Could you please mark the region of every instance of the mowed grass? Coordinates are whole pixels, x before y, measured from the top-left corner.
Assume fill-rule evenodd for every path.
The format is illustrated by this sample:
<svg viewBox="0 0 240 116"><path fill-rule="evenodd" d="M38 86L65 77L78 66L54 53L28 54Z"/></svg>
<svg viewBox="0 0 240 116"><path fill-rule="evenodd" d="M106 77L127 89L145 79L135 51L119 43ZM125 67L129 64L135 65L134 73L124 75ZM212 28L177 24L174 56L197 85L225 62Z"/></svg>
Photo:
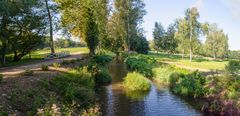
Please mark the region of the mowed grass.
<svg viewBox="0 0 240 116"><path fill-rule="evenodd" d="M170 54L162 53L150 52L149 55L156 58L159 62L172 63L170 64L186 67L199 69L216 70L223 70L228 62L229 61L223 60L209 60L209 58L203 57L194 57L192 62L189 61L189 57L186 56L185 55L183 59L182 56L177 54Z"/></svg>
<svg viewBox="0 0 240 116"><path fill-rule="evenodd" d="M37 50L32 52L31 55L31 60L29 56L29 55L24 56L21 60L16 62L12 62L12 59L11 61L10 56L13 54L11 54L7 56L8 58L7 66L15 66L23 64L32 63L32 62L41 60L45 58L48 53L49 55L51 51L49 50L51 49L45 49L41 50ZM56 53L65 51L69 51L71 53L69 54L78 53L88 53L89 51L90 50L86 47L77 47L75 48L56 48L55 51ZM1 64L0 67L2 67Z"/></svg>
<svg viewBox="0 0 240 116"><path fill-rule="evenodd" d="M55 50L56 54L57 52L68 51L70 52L70 54L79 52L84 53L88 53L89 51L87 47L77 47L75 48L56 48ZM38 50L33 52L34 55L38 55L49 54L51 52L50 49L46 49L42 50Z"/></svg>

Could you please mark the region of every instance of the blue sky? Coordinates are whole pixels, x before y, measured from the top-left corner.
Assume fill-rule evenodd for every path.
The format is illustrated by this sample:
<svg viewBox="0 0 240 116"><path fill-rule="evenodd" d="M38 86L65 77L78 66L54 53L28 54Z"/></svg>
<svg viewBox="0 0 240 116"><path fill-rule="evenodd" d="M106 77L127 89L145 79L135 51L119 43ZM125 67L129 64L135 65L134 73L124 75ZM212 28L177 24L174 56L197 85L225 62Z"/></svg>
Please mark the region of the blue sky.
<svg viewBox="0 0 240 116"><path fill-rule="evenodd" d="M154 26L154 24L157 20L157 22L161 22L165 29L167 28L169 24L173 23L175 19L180 18L184 16L184 11L188 8L193 6L197 6L199 9L200 17L199 21L202 22L217 23L219 27L223 29L226 34L228 34L229 38L229 43L231 51L232 50L240 50L240 0L144 0L146 7L147 14L144 18L143 28L144 28L146 32L146 36L148 40L152 39L152 33Z"/></svg>

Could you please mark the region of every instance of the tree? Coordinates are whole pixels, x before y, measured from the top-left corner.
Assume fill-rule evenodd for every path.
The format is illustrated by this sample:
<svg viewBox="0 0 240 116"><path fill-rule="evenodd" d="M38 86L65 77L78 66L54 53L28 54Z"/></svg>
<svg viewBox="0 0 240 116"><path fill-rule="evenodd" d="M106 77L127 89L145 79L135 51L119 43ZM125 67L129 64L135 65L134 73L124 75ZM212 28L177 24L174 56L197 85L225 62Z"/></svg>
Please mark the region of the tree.
<svg viewBox="0 0 240 116"><path fill-rule="evenodd" d="M208 35L207 33L207 38L205 44L205 48L207 55L209 55L213 57L214 59L219 58L224 58L228 53L228 36L224 34L223 30L219 29L218 30L217 24L212 24L214 25L210 25Z"/></svg>
<svg viewBox="0 0 240 116"><path fill-rule="evenodd" d="M165 31L163 27L160 23L156 22L155 21L155 25L153 33L154 40L152 41L154 41L154 45L155 47L154 48L158 51L164 48L163 41L163 39L165 35Z"/></svg>
<svg viewBox="0 0 240 116"><path fill-rule="evenodd" d="M199 46L200 42L198 39L202 31L201 27L201 23L198 21L199 15L197 8L193 7L194 8L190 8L185 11L185 15L184 19L180 19L179 22L178 26L178 30L175 36L177 37L180 42L181 45L179 45L181 48L184 54L186 50L186 46L188 48L190 57L190 61L192 61L192 57L195 49Z"/></svg>
<svg viewBox="0 0 240 116"><path fill-rule="evenodd" d="M11 46L11 51L12 51L14 55L13 58L14 61L18 61L21 60L22 57L28 54L34 49L38 47L40 43L42 43L45 33L45 23L43 19L44 19L44 14L38 13L37 9L38 9L39 4L35 1L30 1L28 2L22 2L18 3L19 7L19 11L16 15L11 17L11 22L8 27L9 37L9 49Z"/></svg>
<svg viewBox="0 0 240 116"><path fill-rule="evenodd" d="M51 54L55 54L54 44L53 37L53 25L52 14L51 9L55 9L53 10L56 11L56 8L53 7L57 7L53 5L55 4L49 4L49 0L44 0L47 13L47 17L49 22L49 26L50 38L50 44Z"/></svg>
<svg viewBox="0 0 240 116"><path fill-rule="evenodd" d="M164 49L164 50L169 52L174 53L176 51L177 45L177 40L175 38L176 28L176 24L173 24L169 25L169 26L166 33L166 37L162 38L165 39L163 41L164 46L165 44Z"/></svg>
<svg viewBox="0 0 240 116"><path fill-rule="evenodd" d="M121 52L124 51L125 33L125 32L124 28L123 23L119 17L119 16L115 11L110 18L108 24L108 41L105 41L106 43L105 47L110 50L116 53L116 59L117 61L121 60L119 58Z"/></svg>
<svg viewBox="0 0 240 116"><path fill-rule="evenodd" d="M99 16L98 11L107 12L107 10L100 10L103 9L107 9L106 6L108 5L101 5L104 4L108 4L108 2L106 1L99 3L99 0L75 0L77 1L69 0L55 0L58 4L62 13L62 22L64 26L65 27L69 30L71 34L82 39L86 41L87 45L90 50L90 55L94 55L95 53L96 48L98 45L101 33L103 28L102 25L106 25L105 23L106 16ZM108 14L106 13L100 13L103 14Z"/></svg>
<svg viewBox="0 0 240 116"><path fill-rule="evenodd" d="M0 1L0 21L1 19L0 24L0 36L1 50L0 48L1 52L1 63L2 65L6 65L6 59L7 47L8 43L9 33L7 28L10 22L10 17L17 14L17 7L16 5L17 1L9 1L5 0L3 1L4 0Z"/></svg>
<svg viewBox="0 0 240 116"><path fill-rule="evenodd" d="M43 35L44 35L44 31L45 27L42 18L43 20L43 14L38 12L39 3L34 0L22 1L16 0L6 1L8 0L4 1L1 1L1 5L3 5L0 10L1 24L1 35L0 37L2 45L2 55L1 60L2 58L2 64L5 65L6 61L5 55L6 55L8 49L9 53L14 53L14 58L13 56L14 61L16 61L20 60L23 56L27 55L30 51L37 47L40 42Z"/></svg>
<svg viewBox="0 0 240 116"><path fill-rule="evenodd" d="M132 41L137 41L139 33L142 33L142 30L141 25L143 21L143 17L146 13L145 8L144 10L145 5L143 1L141 0L114 0L114 12L120 23L121 22L123 26L123 31L121 31L121 35L123 35L124 39L124 48L126 51L135 50L134 47L134 43L136 43Z"/></svg>

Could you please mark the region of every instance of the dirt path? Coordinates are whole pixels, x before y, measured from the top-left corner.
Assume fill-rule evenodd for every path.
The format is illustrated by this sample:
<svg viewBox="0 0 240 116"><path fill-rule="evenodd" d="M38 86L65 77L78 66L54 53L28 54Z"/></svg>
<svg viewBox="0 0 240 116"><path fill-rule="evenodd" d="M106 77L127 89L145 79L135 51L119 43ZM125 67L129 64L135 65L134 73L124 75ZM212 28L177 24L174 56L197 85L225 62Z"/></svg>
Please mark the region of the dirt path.
<svg viewBox="0 0 240 116"><path fill-rule="evenodd" d="M9 75L13 75L18 74L23 72L27 69L36 70L40 68L42 64L51 65L49 64L55 63L59 63L63 61L64 60L70 60L80 58L84 57L83 56L83 54L81 53L74 53L67 57L58 59L45 60L34 62L28 64L18 65L20 66L8 67L0 68L0 74L3 74L4 76Z"/></svg>

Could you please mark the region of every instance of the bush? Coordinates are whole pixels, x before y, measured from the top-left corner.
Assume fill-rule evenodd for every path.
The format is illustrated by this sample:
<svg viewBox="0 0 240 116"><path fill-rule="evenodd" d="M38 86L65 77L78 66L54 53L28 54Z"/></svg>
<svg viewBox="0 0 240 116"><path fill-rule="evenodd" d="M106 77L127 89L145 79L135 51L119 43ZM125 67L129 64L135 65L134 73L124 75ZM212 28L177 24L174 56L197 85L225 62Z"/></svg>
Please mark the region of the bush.
<svg viewBox="0 0 240 116"><path fill-rule="evenodd" d="M124 88L128 91L146 91L150 90L151 86L149 81L142 75L140 73L134 72L132 73L128 73L126 77L125 77L123 82Z"/></svg>
<svg viewBox="0 0 240 116"><path fill-rule="evenodd" d="M179 68L174 66L162 64L161 66L153 69L154 75L154 80L159 84L163 86L169 86L170 80L170 76L174 73L180 73L187 74L191 72L185 69Z"/></svg>
<svg viewBox="0 0 240 116"><path fill-rule="evenodd" d="M59 63L54 63L52 64L54 68L58 68L62 65Z"/></svg>
<svg viewBox="0 0 240 116"><path fill-rule="evenodd" d="M71 60L63 60L61 64L63 65L67 65L71 64Z"/></svg>
<svg viewBox="0 0 240 116"><path fill-rule="evenodd" d="M170 76L170 88L174 93L179 94L185 96L191 96L196 98L197 97L202 97L207 92L204 87L205 83L205 77L204 77L197 71L194 72L186 75L179 73L175 73Z"/></svg>
<svg viewBox="0 0 240 116"><path fill-rule="evenodd" d="M23 75L28 76L33 76L34 72L34 71L30 69L26 69L23 73Z"/></svg>
<svg viewBox="0 0 240 116"><path fill-rule="evenodd" d="M233 61L229 61L225 68L230 74L234 75L238 75L238 74L240 70L240 62L238 61L231 60Z"/></svg>
<svg viewBox="0 0 240 116"><path fill-rule="evenodd" d="M49 66L44 64L42 64L41 67L42 71L48 71L49 70Z"/></svg>
<svg viewBox="0 0 240 116"><path fill-rule="evenodd" d="M104 84L109 84L112 80L112 79L107 69L105 68L107 67L103 67L99 65L92 62L88 65L88 71L90 71L94 77L96 83L101 85Z"/></svg>
<svg viewBox="0 0 240 116"><path fill-rule="evenodd" d="M93 89L95 85L94 80L91 74L92 73L89 73L85 67L77 70L75 70L69 71L68 74L67 74L53 78L50 82L49 86L57 93L63 96L63 98L66 102L71 103L72 101L76 101L82 104L79 105L85 106L89 105L94 99L94 93Z"/></svg>
<svg viewBox="0 0 240 116"><path fill-rule="evenodd" d="M112 61L113 57L112 57L109 55L96 55L93 57L93 61L97 63L97 64L104 65L105 65L111 61Z"/></svg>
<svg viewBox="0 0 240 116"><path fill-rule="evenodd" d="M130 56L125 60L125 64L126 64L129 70L138 72L142 74L147 77L153 77L153 73L152 69L154 65L156 62L157 61L153 58L146 56L142 55L139 55L135 56Z"/></svg>
<svg viewBox="0 0 240 116"><path fill-rule="evenodd" d="M112 79L107 69L103 68L99 69L97 73L94 75L95 79L95 82L98 84L109 84L112 80Z"/></svg>
<svg viewBox="0 0 240 116"><path fill-rule="evenodd" d="M3 79L3 75L1 73L0 75L0 83L1 83Z"/></svg>

